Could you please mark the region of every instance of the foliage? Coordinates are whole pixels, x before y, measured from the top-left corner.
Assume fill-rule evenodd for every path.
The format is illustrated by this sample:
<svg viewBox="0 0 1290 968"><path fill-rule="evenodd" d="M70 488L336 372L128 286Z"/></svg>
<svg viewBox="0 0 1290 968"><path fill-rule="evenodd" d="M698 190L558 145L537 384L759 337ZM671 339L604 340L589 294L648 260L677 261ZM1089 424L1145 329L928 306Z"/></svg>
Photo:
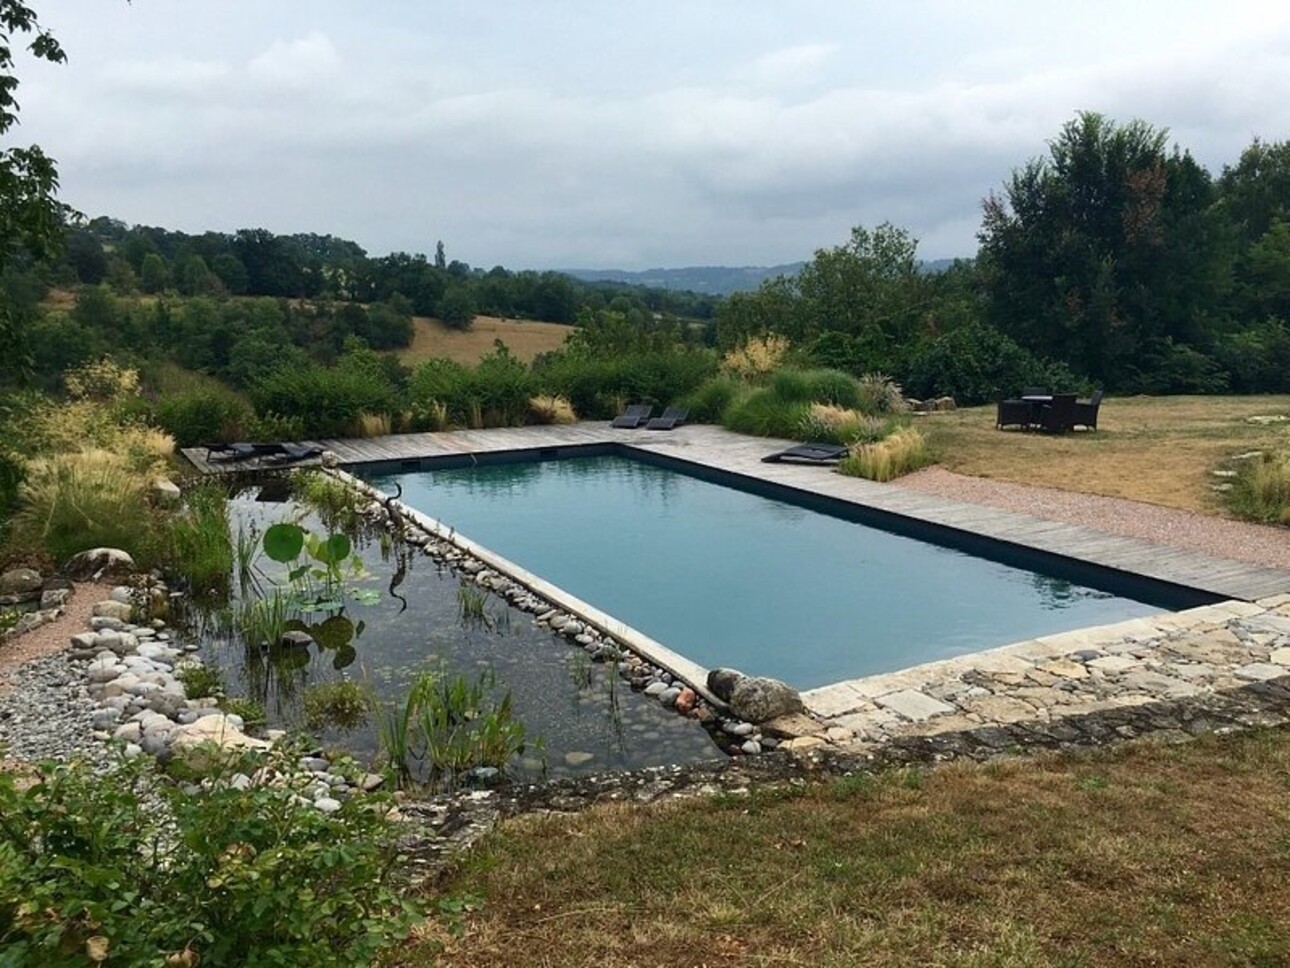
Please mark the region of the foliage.
<svg viewBox="0 0 1290 968"><path fill-rule="evenodd" d="M1155 395L1182 394L1216 394L1225 392L1228 386L1228 378L1215 361L1191 346L1175 343L1170 337L1161 341L1150 343L1143 348L1141 360L1128 369L1122 381L1127 391Z"/></svg>
<svg viewBox="0 0 1290 968"><path fill-rule="evenodd" d="M157 424L173 437L179 447L190 447L208 443L225 443L248 438L247 430L252 424L251 408L230 392L218 392L205 389L198 389L190 392L166 396L156 405L155 418Z"/></svg>
<svg viewBox="0 0 1290 968"><path fill-rule="evenodd" d="M313 684L303 692L302 703L307 727L312 730L320 730L327 727L351 730L366 723L372 704L370 689L358 683L347 680Z"/></svg>
<svg viewBox="0 0 1290 968"><path fill-rule="evenodd" d="M751 337L741 345L732 349L723 356L721 363L722 370L736 377L747 380L754 380L767 376L779 369L792 345L788 338L776 333Z"/></svg>
<svg viewBox="0 0 1290 968"><path fill-rule="evenodd" d="M1258 457L1242 461L1229 493L1229 504L1233 511L1242 517L1271 524L1290 525L1290 451L1264 453Z"/></svg>
<svg viewBox="0 0 1290 968"><path fill-rule="evenodd" d="M252 729L266 725L268 720L264 705L260 701L247 697L221 697L217 706L226 714L239 716L242 720L245 728Z"/></svg>
<svg viewBox="0 0 1290 968"><path fill-rule="evenodd" d="M346 530L353 528L359 520L358 512L363 502L361 495L352 488L327 474L316 470L299 470L292 475L292 483L295 497L318 513L323 522L328 528Z"/></svg>
<svg viewBox="0 0 1290 968"><path fill-rule="evenodd" d="M860 385L855 378L841 371L825 369L804 370L793 368L782 368L772 375L770 385L773 392L780 400L809 403L825 403L837 406L857 408L862 405Z"/></svg>
<svg viewBox="0 0 1290 968"><path fill-rule="evenodd" d="M904 413L909 409L900 386L889 377L880 373L868 373L859 378L859 393L858 410L869 415L887 415Z"/></svg>
<svg viewBox="0 0 1290 968"><path fill-rule="evenodd" d="M811 407L810 401L796 399L786 400L767 387L751 392L734 401L722 415L722 425L731 430L756 436L765 436L795 439Z"/></svg>
<svg viewBox="0 0 1290 968"><path fill-rule="evenodd" d="M449 676L443 673L423 672L414 682L401 705L376 705L378 735L389 764L401 783L413 778L421 766L431 783L453 787L466 771L485 766L503 769L510 759L524 750L526 730L514 717L509 690L498 702L489 697L495 683L493 676L484 672L472 683L463 676Z"/></svg>
<svg viewBox="0 0 1290 968"><path fill-rule="evenodd" d="M7 965L52 967L100 963L215 966L287 964L346 966L366 963L408 933L417 913L391 886L392 837L378 800L352 798L333 816L325 815L284 787L256 786L242 792L223 782L192 797L148 770L142 759L100 777L84 766L43 764L33 784L23 790L14 773L0 773L0 937ZM230 768L253 768L236 762Z"/></svg>
<svg viewBox="0 0 1290 968"><path fill-rule="evenodd" d="M321 367L313 364L299 367L278 369L258 382L250 391L258 415L272 414L297 419L305 436L340 436L365 413L390 413L395 405L394 389L383 376L362 368L350 366Z"/></svg>
<svg viewBox="0 0 1290 968"><path fill-rule="evenodd" d="M1228 374L1232 390L1239 393L1290 393L1290 330L1282 319L1268 318L1244 330L1226 335L1219 340L1214 351L1215 358L1221 368Z"/></svg>
<svg viewBox="0 0 1290 968"><path fill-rule="evenodd" d="M549 354L534 366L533 376L537 387L544 392L565 397L583 419L610 419L620 411L625 402L642 402L663 406L681 400L715 374L716 364L712 353L704 350L674 347L666 350L640 350L596 355L567 351Z"/></svg>
<svg viewBox="0 0 1290 968"><path fill-rule="evenodd" d="M905 369L905 385L915 397L922 399L945 395L952 396L960 406L972 406L1017 393L1026 385L1078 390L1087 389L1086 381L1078 380L1064 365L1045 363L991 325L983 323L973 323L953 330L921 345L911 353Z"/></svg>
<svg viewBox="0 0 1290 968"><path fill-rule="evenodd" d="M681 405L689 409L689 421L697 423L718 423L722 421L724 413L744 391L744 386L740 381L724 376L716 376L705 381L681 399Z"/></svg>
<svg viewBox="0 0 1290 968"><path fill-rule="evenodd" d="M850 454L841 461L838 468L840 473L861 477L880 482L886 482L929 464L932 460L924 437L917 429L904 427L896 430L888 436L874 443L861 444L853 448Z"/></svg>

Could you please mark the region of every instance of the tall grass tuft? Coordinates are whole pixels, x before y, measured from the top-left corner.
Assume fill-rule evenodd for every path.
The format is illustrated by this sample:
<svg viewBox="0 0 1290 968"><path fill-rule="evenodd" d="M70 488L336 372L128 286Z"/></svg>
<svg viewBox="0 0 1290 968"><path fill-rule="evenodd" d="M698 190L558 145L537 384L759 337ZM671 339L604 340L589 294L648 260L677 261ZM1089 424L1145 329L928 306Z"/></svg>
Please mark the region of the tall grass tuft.
<svg viewBox="0 0 1290 968"><path fill-rule="evenodd" d="M778 396L769 388L755 390L731 405L723 416L723 425L732 430L756 436L795 438L802 421L811 408L809 402L794 400L786 400Z"/></svg>
<svg viewBox="0 0 1290 968"><path fill-rule="evenodd" d="M824 404L813 404L801 423L798 434L802 440L829 442L846 445L877 442L887 436L893 429L888 420L867 416L855 410Z"/></svg>
<svg viewBox="0 0 1290 968"><path fill-rule="evenodd" d="M725 413L744 391L744 385L739 381L726 376L718 376L709 379L682 399L681 405L688 409L690 422L705 423L720 423Z"/></svg>
<svg viewBox="0 0 1290 968"><path fill-rule="evenodd" d="M721 366L724 371L744 380L755 380L778 370L791 348L791 342L784 336L771 334L764 336L750 338L746 343L728 352L721 362Z"/></svg>
<svg viewBox="0 0 1290 968"><path fill-rule="evenodd" d="M170 524L170 542L172 561L198 596L209 594L219 596L227 594L233 572L234 556L227 514L227 496L223 487L216 482L205 482L189 490L186 495L186 507Z"/></svg>
<svg viewBox="0 0 1290 968"><path fill-rule="evenodd" d="M556 395L537 395L530 398L528 405L528 412L530 423L543 425L552 424L570 424L576 422L577 416L570 402L563 397Z"/></svg>
<svg viewBox="0 0 1290 968"><path fill-rule="evenodd" d="M291 617L292 606L287 595L276 589L268 595L241 602L233 622L239 634L249 646L273 646L280 642Z"/></svg>
<svg viewBox="0 0 1290 968"><path fill-rule="evenodd" d="M842 371L830 369L815 369L805 370L786 368L775 373L770 384L776 395L785 400L793 400L808 403L823 403L846 408L859 408L861 404L860 385L854 377Z"/></svg>
<svg viewBox="0 0 1290 968"><path fill-rule="evenodd" d="M96 449L59 454L28 463L26 477L19 490L19 508L13 522L12 539L17 545L44 549L59 563L82 551L102 545L126 550L140 563L153 560L156 540L150 525L152 512L148 500L149 477L130 468L124 456Z"/></svg>
<svg viewBox="0 0 1290 968"><path fill-rule="evenodd" d="M367 438L390 435L391 431L391 415L387 413L360 412L345 428L348 435L359 438Z"/></svg>
<svg viewBox="0 0 1290 968"><path fill-rule="evenodd" d="M1277 453L1264 453L1261 457L1243 461L1232 483L1229 500L1232 511L1242 517L1267 523L1290 525L1290 450Z"/></svg>
<svg viewBox="0 0 1290 968"><path fill-rule="evenodd" d="M841 473L881 482L889 481L931 463L932 458L925 439L919 430L903 426L876 443L862 444L854 447L849 455L840 462L838 469Z"/></svg>
<svg viewBox="0 0 1290 968"><path fill-rule="evenodd" d="M858 381L859 397L855 406L866 414L873 415L899 414L907 411L908 407L901 386L888 377L880 373L870 373L862 376Z"/></svg>

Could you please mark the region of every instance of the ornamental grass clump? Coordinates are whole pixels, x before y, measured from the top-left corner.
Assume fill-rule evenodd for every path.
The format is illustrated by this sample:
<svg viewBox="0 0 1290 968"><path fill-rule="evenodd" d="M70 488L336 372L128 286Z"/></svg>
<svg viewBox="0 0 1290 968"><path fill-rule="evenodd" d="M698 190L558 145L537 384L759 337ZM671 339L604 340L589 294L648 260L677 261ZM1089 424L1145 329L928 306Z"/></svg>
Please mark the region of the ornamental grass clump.
<svg viewBox="0 0 1290 968"><path fill-rule="evenodd" d="M197 595L219 597L228 593L233 570L234 558L227 513L227 496L223 486L215 482L209 482L190 489L185 496L185 507L171 522L169 527L171 560Z"/></svg>
<svg viewBox="0 0 1290 968"><path fill-rule="evenodd" d="M97 547L113 547L127 551L140 563L154 558L156 538L151 527L152 512L148 499L149 477L131 468L124 456L104 450L96 449L59 454L29 462L18 496L19 509L14 517L11 535L16 545L43 549L60 563L78 552Z"/></svg>
<svg viewBox="0 0 1290 968"><path fill-rule="evenodd" d="M886 482L929 464L932 459L925 439L919 430L903 426L878 442L858 445L839 463L839 472L880 482Z"/></svg>
<svg viewBox="0 0 1290 968"><path fill-rule="evenodd" d="M907 412L909 408L900 385L882 373L868 373L858 379L859 397L856 406L865 413L871 415L898 414Z"/></svg>
<svg viewBox="0 0 1290 968"><path fill-rule="evenodd" d="M1246 518L1267 523L1290 525L1290 451L1265 453L1242 462L1229 493L1230 506L1235 513Z"/></svg>
<svg viewBox="0 0 1290 968"><path fill-rule="evenodd" d="M802 420L798 435L800 439L848 445L859 443L872 443L882 439L891 432L892 426L888 420L863 414L856 410L825 404L813 404Z"/></svg>
<svg viewBox="0 0 1290 968"><path fill-rule="evenodd" d="M570 424L576 422L577 416L570 402L562 396L554 395L537 395L530 398L528 405L528 414L530 423L542 425L555 424Z"/></svg>
<svg viewBox="0 0 1290 968"><path fill-rule="evenodd" d="M791 349L791 342L784 336L771 334L763 336L750 338L744 344L729 351L722 360L721 367L723 371L745 380L756 380L778 370Z"/></svg>

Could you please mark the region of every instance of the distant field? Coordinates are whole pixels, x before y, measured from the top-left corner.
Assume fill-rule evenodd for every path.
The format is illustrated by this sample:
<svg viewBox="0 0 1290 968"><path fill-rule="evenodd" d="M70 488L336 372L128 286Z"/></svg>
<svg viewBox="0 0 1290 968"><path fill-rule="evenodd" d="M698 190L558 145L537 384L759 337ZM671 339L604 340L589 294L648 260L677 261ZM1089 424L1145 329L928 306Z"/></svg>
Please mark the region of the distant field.
<svg viewBox="0 0 1290 968"><path fill-rule="evenodd" d="M415 333L412 344L406 349L397 351L398 358L407 365L414 365L431 358L446 357L461 363L473 364L494 349L494 341L500 339L517 358L529 363L540 353L558 349L573 330L571 326L553 323L515 320L477 315L471 329L464 332L451 329L434 319L414 316Z"/></svg>

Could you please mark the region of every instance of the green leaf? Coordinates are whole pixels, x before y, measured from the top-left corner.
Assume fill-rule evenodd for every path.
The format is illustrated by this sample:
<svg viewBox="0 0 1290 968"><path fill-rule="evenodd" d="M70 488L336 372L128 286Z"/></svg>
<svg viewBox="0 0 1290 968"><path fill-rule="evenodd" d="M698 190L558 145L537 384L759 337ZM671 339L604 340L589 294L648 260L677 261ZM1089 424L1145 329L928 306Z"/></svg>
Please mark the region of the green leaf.
<svg viewBox="0 0 1290 968"><path fill-rule="evenodd" d="M329 618L315 626L311 629L311 633L318 644L324 648L331 649L338 649L349 644L353 639L355 632L354 624L345 616L337 615Z"/></svg>
<svg viewBox="0 0 1290 968"><path fill-rule="evenodd" d="M280 563L287 563L295 559L300 553L304 545L304 531L300 526L293 523L286 522L272 525L266 530L263 540L264 549L269 558Z"/></svg>
<svg viewBox="0 0 1290 968"><path fill-rule="evenodd" d="M351 554L351 542L346 535L337 533L329 536L315 548L310 548L313 556L326 564L335 565L345 560Z"/></svg>

